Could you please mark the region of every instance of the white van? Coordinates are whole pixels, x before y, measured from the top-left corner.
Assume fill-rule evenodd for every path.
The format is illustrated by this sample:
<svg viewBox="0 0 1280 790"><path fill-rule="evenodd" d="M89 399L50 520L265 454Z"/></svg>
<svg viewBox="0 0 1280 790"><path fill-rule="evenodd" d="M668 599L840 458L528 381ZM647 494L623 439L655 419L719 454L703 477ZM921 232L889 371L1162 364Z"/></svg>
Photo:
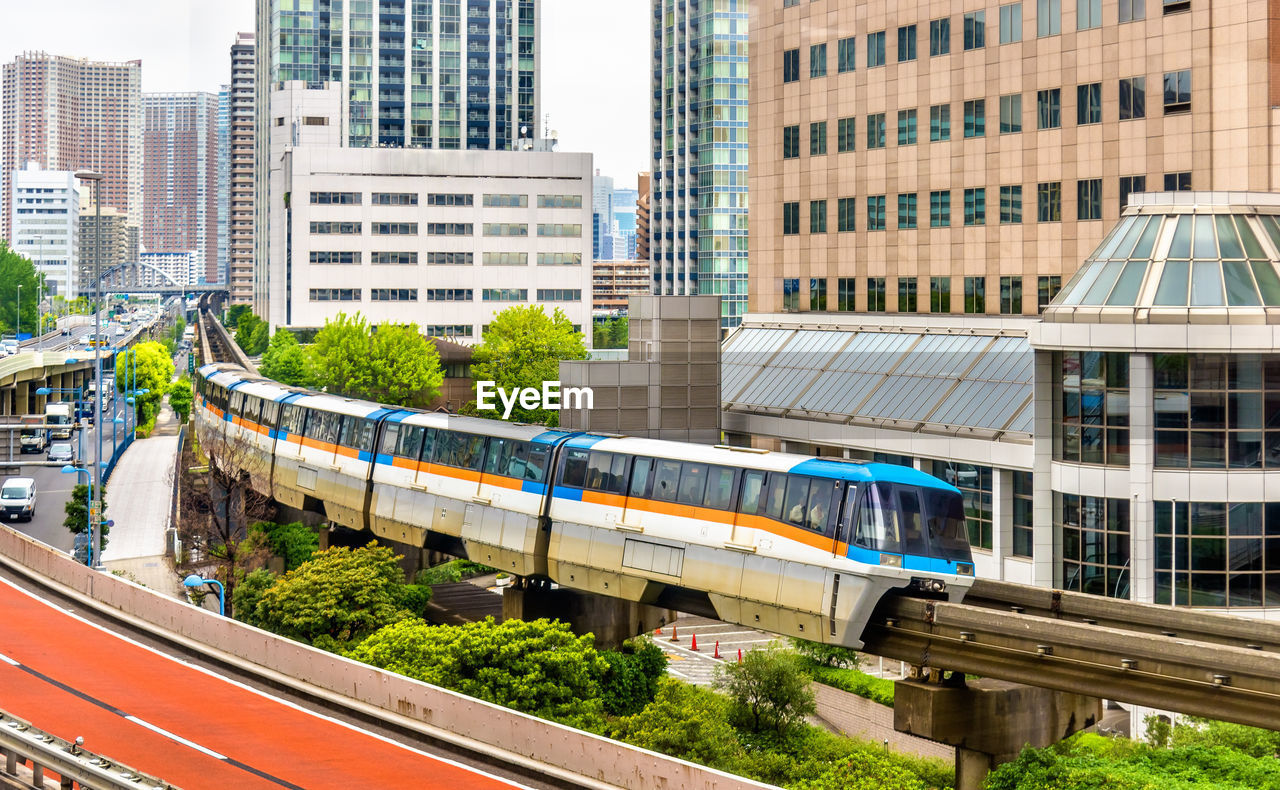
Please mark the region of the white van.
<svg viewBox="0 0 1280 790"><path fill-rule="evenodd" d="M10 519L30 522L35 514L37 493L35 480L31 478L7 478L0 488L0 519Z"/></svg>

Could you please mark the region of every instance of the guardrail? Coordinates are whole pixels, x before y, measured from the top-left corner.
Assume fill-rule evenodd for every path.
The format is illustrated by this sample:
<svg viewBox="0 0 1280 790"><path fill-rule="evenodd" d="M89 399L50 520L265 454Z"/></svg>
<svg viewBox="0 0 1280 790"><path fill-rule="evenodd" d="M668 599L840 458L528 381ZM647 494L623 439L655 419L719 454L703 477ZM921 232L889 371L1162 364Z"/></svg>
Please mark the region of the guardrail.
<svg viewBox="0 0 1280 790"><path fill-rule="evenodd" d="M23 720L0 711L0 757L5 758L0 778L20 779L24 785L45 788L45 771L51 771L61 777L61 787L71 787L70 782L97 790L147 788L155 790L171 790L172 785L154 777L144 774L86 750L80 745L39 730ZM19 777L18 769L20 761L31 763L31 779L29 784Z"/></svg>

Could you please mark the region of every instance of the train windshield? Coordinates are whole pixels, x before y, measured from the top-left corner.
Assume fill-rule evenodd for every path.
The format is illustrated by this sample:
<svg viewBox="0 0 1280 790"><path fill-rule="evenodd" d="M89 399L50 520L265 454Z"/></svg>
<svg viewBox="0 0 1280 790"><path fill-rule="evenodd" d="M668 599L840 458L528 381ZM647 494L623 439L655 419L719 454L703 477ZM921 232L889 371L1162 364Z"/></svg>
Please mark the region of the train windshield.
<svg viewBox="0 0 1280 790"><path fill-rule="evenodd" d="M953 561L971 562L971 554L968 540L963 498L960 494L940 489L925 488L919 489L925 500L928 522L929 540L932 548L931 555L938 558Z"/></svg>

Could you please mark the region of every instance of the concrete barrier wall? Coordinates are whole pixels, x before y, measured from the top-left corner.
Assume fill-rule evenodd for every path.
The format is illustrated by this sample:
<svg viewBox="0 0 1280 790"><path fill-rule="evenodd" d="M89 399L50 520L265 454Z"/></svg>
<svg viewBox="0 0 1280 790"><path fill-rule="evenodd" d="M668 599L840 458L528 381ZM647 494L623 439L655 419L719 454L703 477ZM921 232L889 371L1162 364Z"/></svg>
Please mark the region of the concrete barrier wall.
<svg viewBox="0 0 1280 790"><path fill-rule="evenodd" d="M881 743L886 739L892 750L922 757L940 759L951 765L954 761L955 753L954 748L944 744L896 731L894 727L894 709L864 698L829 686L814 684L817 715L846 735Z"/></svg>
<svg viewBox="0 0 1280 790"><path fill-rule="evenodd" d="M207 612L106 573L95 572L52 549L7 528L0 528L0 556L96 601L165 630L196 641L248 664L301 680L297 681L376 708L394 723L412 724L429 736L442 737L437 728L472 742L462 744L486 752L531 760L594 780L600 785L639 790L660 788L703 790L769 787L752 781L569 728L342 658Z"/></svg>

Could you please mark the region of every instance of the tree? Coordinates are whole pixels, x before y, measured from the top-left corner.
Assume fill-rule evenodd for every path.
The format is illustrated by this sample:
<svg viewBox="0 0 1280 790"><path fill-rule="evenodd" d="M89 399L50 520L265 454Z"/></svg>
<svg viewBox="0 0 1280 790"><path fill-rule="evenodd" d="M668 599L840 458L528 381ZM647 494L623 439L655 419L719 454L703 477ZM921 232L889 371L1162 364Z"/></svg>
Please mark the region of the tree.
<svg viewBox="0 0 1280 790"><path fill-rule="evenodd" d="M294 522L286 524L278 524L266 521L255 523L251 528L251 532L261 533L272 554L284 560L286 572L294 570L310 559L318 549L319 537L315 531L300 522Z"/></svg>
<svg viewBox="0 0 1280 790"><path fill-rule="evenodd" d="M38 307L37 302L39 280L34 266L31 261L9 248L4 241L0 239L0 332L7 334L13 333L19 328L24 332L35 332L37 328Z"/></svg>
<svg viewBox="0 0 1280 790"><path fill-rule="evenodd" d="M169 403L181 423L187 423L193 403L193 392L191 380L185 376L172 383L168 391Z"/></svg>
<svg viewBox="0 0 1280 790"><path fill-rule="evenodd" d="M497 624L491 617L483 621L457 626L431 626L419 620L405 620L383 628L358 645L348 655L354 659L514 709L577 726L595 729L601 725L599 690L607 666L593 646L593 636L575 636L566 623L544 619L532 621L506 620Z"/></svg>
<svg viewBox="0 0 1280 790"><path fill-rule="evenodd" d="M116 355L116 388L123 393L130 383L129 370L134 368L132 360L128 357L136 355L136 386L139 391L145 389L147 393L135 396L138 413L138 422L141 426L152 421L158 411L161 400L169 390L174 371L173 358L160 343L149 341L134 345L134 355Z"/></svg>
<svg viewBox="0 0 1280 790"><path fill-rule="evenodd" d="M314 382L310 358L291 331L280 327L274 334L259 366L261 374L280 383L300 387L311 387Z"/></svg>
<svg viewBox="0 0 1280 790"><path fill-rule="evenodd" d="M263 593L257 605L257 616L262 627L284 636L313 644L324 649L336 650L358 642L385 626L420 615L430 595L429 589L405 583L404 574L393 551L374 541L361 548L333 547L315 554L311 559L285 575Z"/></svg>
<svg viewBox="0 0 1280 790"><path fill-rule="evenodd" d="M628 337L628 319L624 316L617 316L606 318L593 324L593 346L598 349L619 349L627 347Z"/></svg>
<svg viewBox="0 0 1280 790"><path fill-rule="evenodd" d="M417 325L400 326L384 323L371 330L365 319L357 312L353 317L340 312L335 319L328 321L316 336L312 350L316 383L332 393L389 404L422 408L430 404L438 395L444 378L435 344L420 335Z"/></svg>
<svg viewBox="0 0 1280 790"><path fill-rule="evenodd" d="M742 663L725 663L717 667L715 686L730 696L737 719L756 733L771 727L780 736L816 710L810 678L803 670L803 663L797 654L773 646L747 652Z"/></svg>
<svg viewBox="0 0 1280 790"><path fill-rule="evenodd" d="M587 355L582 336L558 307L552 316L547 316L541 305L512 306L496 315L473 355L472 374L475 381L494 381L497 387L510 391L516 388L542 388L544 381L559 381L559 361L585 359ZM517 407L512 411L511 420L558 426L558 412L547 409L525 409Z"/></svg>
<svg viewBox="0 0 1280 790"><path fill-rule="evenodd" d="M64 506L65 518L63 524L66 529L74 534L85 534L88 529L88 516L87 501L89 490L89 485L85 483L78 483L73 488L70 497ZM107 544L107 536L111 527L105 523L106 504L104 499L102 507L103 511L100 517L99 532L99 543L98 554ZM104 494L106 487L104 483L103 488Z"/></svg>
<svg viewBox="0 0 1280 790"><path fill-rule="evenodd" d="M709 766L729 770L744 752L738 735L728 721L728 707L724 699L711 691L665 677L659 680L655 701L635 715L625 717L612 724L610 736L637 746Z"/></svg>
<svg viewBox="0 0 1280 790"><path fill-rule="evenodd" d="M237 304L229 307L226 312L225 316L224 325L229 328L238 328L238 323L242 315L251 312L251 306L246 304Z"/></svg>
<svg viewBox="0 0 1280 790"><path fill-rule="evenodd" d="M277 575L266 569L262 568L248 573L236 588L232 597L232 610L234 618L250 625L261 626L257 614L257 606L266 590L270 588L278 579Z"/></svg>
<svg viewBox="0 0 1280 790"><path fill-rule="evenodd" d="M609 666L602 681L601 696L605 711L612 715L633 715L655 700L659 679L665 674L667 661L665 653L645 636L625 641L619 651L608 650L601 654Z"/></svg>
<svg viewBox="0 0 1280 790"><path fill-rule="evenodd" d="M265 352L269 342L269 326L252 312L241 312L236 325L235 342L248 356L255 356Z"/></svg>

